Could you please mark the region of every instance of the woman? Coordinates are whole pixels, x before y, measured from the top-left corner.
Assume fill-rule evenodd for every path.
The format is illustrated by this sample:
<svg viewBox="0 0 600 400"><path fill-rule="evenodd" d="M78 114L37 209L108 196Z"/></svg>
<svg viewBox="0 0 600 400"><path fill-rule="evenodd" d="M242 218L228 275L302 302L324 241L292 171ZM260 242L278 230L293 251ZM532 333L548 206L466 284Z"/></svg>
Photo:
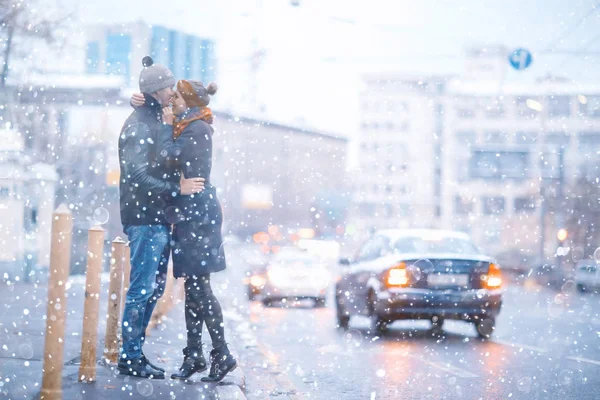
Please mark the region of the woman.
<svg viewBox="0 0 600 400"><path fill-rule="evenodd" d="M185 313L187 333L187 346L184 350L184 361L178 372L172 375L172 379L187 379L196 372L202 372L208 368L202 352L202 324L206 324L214 349L210 352L211 368L208 376L201 379L205 382L217 382L223 379L225 375L237 367L236 361L230 352L225 341L221 306L212 291L210 283L210 274L224 270L226 266L221 230L222 224L222 214L221 207L216 195L216 188L209 183L212 164L212 113L208 107L210 96L216 94L217 84L211 83L205 88L201 82L180 80L177 84L177 90L173 99L173 112L166 107L163 111L163 123L173 125L172 137L166 129L164 137L160 138L159 154L170 162L175 162L186 177L192 176L205 178L205 188L201 193L177 197L171 211L175 211L176 222L173 229L173 271L175 278L185 278Z"/></svg>

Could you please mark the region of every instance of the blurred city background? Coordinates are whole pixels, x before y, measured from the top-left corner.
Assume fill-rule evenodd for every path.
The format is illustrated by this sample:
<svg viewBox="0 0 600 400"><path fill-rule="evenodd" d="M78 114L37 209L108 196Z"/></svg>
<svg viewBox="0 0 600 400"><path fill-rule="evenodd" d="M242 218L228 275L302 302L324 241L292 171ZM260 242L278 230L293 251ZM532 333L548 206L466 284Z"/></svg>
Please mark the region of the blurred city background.
<svg viewBox="0 0 600 400"><path fill-rule="evenodd" d="M537 2L484 3L377 1L366 9L355 2L273 1L202 3L173 2L167 7L148 1L86 3L67 1L3 1L2 16L2 199L2 272L14 275L24 264L28 272L47 268L51 209L65 201L75 214L77 229L83 231L96 221L107 225L111 237L119 234L117 135L130 110L129 99L136 89L143 55L149 55L172 69L176 77L216 81L222 88L215 100L217 132L214 177L226 216L225 232L247 239L276 226L279 240L332 239L351 249L374 229L411 227L448 228L468 232L482 249L501 260L506 268L528 269L531 265L559 260L568 264L593 256L600 236L595 224L600 214L598 183L600 155L599 15L593 2L545 2L542 10ZM83 271L84 246L76 245L73 272ZM524 49L523 68L512 66L509 58L516 49ZM564 251L556 235L561 228L568 232Z"/></svg>
<svg viewBox="0 0 600 400"><path fill-rule="evenodd" d="M212 176L223 210L228 269L214 278L214 287L225 310L229 340L238 348L249 399L342 398L346 399L455 398L597 399L600 362L600 97L600 4L590 0L420 1L264 0L178 1L0 0L0 304L0 395L21 399L39 392L46 288L50 258L52 212L62 203L72 211L74 220L67 337L79 335L87 258L88 228L101 224L106 230L104 269L108 272L112 239L123 235L119 212L119 166L117 143L146 54L172 69L176 78L217 82L219 91L211 102L215 127ZM175 369L185 337L182 305L176 315L164 316L147 348L166 368ZM96 385L104 397L177 393L180 398L199 387L157 383L133 385L118 379ZM66 340L65 360L78 360L79 341ZM66 378L66 388L80 397L82 388Z"/></svg>

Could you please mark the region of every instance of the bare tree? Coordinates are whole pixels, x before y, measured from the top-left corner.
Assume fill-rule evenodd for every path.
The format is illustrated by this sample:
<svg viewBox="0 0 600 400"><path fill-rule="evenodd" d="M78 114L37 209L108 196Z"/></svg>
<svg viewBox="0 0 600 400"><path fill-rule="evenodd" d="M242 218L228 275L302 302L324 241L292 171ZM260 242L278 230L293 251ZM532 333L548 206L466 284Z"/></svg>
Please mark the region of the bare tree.
<svg viewBox="0 0 600 400"><path fill-rule="evenodd" d="M11 57L24 55L27 48L27 43L42 41L48 44L56 43L61 39L66 22L70 20L69 15L52 15L44 5L40 4L39 0L31 0L26 2L22 0L0 0L0 40L3 50L3 65L0 83L0 87L5 88L6 80L10 71L10 65Z"/></svg>

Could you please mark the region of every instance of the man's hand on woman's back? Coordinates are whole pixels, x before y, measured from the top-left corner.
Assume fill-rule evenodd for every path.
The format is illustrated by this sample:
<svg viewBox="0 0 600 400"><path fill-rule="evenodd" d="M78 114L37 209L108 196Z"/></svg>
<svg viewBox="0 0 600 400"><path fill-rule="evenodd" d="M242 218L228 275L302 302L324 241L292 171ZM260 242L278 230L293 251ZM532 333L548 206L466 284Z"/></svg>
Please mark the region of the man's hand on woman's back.
<svg viewBox="0 0 600 400"><path fill-rule="evenodd" d="M184 178L183 173L180 180L181 194L184 195L189 195L201 192L204 188L205 179L200 177L190 178Z"/></svg>

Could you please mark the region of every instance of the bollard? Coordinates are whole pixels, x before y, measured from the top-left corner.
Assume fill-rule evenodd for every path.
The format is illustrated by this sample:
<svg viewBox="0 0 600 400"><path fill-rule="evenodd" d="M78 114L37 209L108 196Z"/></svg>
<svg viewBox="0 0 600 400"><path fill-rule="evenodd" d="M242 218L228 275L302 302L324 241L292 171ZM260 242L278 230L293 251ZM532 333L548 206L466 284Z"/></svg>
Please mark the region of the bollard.
<svg viewBox="0 0 600 400"><path fill-rule="evenodd" d="M88 229L88 253L86 273L86 281L84 307L84 314L82 338L81 361L78 377L79 382L94 382L96 379L96 366L97 340L99 305L99 301L101 286L101 278L103 255L103 251L105 232L101 227L97 226Z"/></svg>
<svg viewBox="0 0 600 400"><path fill-rule="evenodd" d="M123 292L121 300L122 305L121 306L121 315L123 315L124 309L126 302L126 298L127 292L129 288L130 283L131 265L131 250L128 242L125 247L125 258L123 278Z"/></svg>
<svg viewBox="0 0 600 400"><path fill-rule="evenodd" d="M51 246L46 323L42 388L40 394L40 400L54 400L62 399L62 377L66 306L65 286L69 275L72 232L73 222L71 212L64 204L57 208L53 215L51 238Z"/></svg>
<svg viewBox="0 0 600 400"><path fill-rule="evenodd" d="M104 355L105 361L109 364L113 364L117 363L119 355L119 339L118 334L120 322L121 299L124 263L125 259L125 242L118 236L112 243L111 269L110 274L110 281L108 301L107 318Z"/></svg>

